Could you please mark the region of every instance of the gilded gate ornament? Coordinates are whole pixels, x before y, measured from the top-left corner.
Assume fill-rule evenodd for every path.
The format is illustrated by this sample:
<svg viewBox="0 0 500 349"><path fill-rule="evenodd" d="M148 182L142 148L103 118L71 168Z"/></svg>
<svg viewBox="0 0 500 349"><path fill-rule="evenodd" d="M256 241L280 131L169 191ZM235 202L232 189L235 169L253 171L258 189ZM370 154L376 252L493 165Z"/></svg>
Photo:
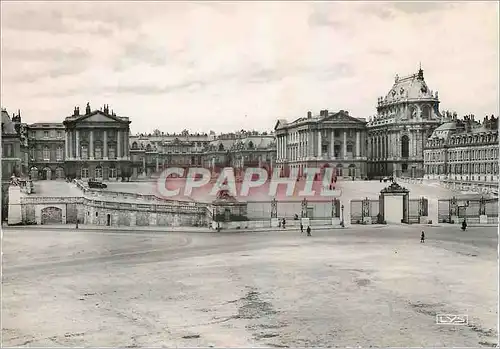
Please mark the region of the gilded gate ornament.
<svg viewBox="0 0 500 349"><path fill-rule="evenodd" d="M451 200L450 198L450 216L456 216L458 212L458 207L457 200L454 196Z"/></svg>
<svg viewBox="0 0 500 349"><path fill-rule="evenodd" d="M479 201L479 215L486 215L486 201L484 197L481 197Z"/></svg>
<svg viewBox="0 0 500 349"><path fill-rule="evenodd" d="M338 217L337 213L338 209L338 205L337 203L338 201L335 197L332 201L332 218Z"/></svg>
<svg viewBox="0 0 500 349"><path fill-rule="evenodd" d="M369 217L370 215L370 200L367 198L365 198L362 202L362 216L365 217Z"/></svg>
<svg viewBox="0 0 500 349"><path fill-rule="evenodd" d="M301 216L302 218L306 218L307 216L307 202L306 198L304 198L301 203Z"/></svg>
<svg viewBox="0 0 500 349"><path fill-rule="evenodd" d="M273 199L271 202L271 218L277 218L277 203L276 199Z"/></svg>

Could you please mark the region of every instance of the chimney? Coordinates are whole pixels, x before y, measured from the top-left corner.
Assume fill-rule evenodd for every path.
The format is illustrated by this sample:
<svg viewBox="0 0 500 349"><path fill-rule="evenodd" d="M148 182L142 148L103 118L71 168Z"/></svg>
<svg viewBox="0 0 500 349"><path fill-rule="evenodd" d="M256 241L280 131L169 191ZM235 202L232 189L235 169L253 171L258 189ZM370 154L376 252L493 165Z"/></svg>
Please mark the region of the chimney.
<svg viewBox="0 0 500 349"><path fill-rule="evenodd" d="M324 116L327 117L328 115L328 111L329 113L328 109L325 109L324 112Z"/></svg>
<svg viewBox="0 0 500 349"><path fill-rule="evenodd" d="M309 111L307 113L307 118L311 118L312 117L312 113L313 112Z"/></svg>

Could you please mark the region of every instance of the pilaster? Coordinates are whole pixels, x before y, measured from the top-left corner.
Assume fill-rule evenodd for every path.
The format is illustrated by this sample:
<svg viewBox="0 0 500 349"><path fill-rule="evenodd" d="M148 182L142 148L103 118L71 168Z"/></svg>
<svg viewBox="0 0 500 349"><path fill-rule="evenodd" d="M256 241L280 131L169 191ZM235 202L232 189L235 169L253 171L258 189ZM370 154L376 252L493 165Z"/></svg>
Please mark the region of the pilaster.
<svg viewBox="0 0 500 349"><path fill-rule="evenodd" d="M104 134L103 143L104 143L103 150L103 158L104 160L108 160L108 147L107 130L103 130Z"/></svg>
<svg viewBox="0 0 500 349"><path fill-rule="evenodd" d="M345 129L343 132L343 159L346 159L347 157L347 132Z"/></svg>
<svg viewBox="0 0 500 349"><path fill-rule="evenodd" d="M92 130L90 130L89 145L89 158L90 160L94 160L94 131Z"/></svg>

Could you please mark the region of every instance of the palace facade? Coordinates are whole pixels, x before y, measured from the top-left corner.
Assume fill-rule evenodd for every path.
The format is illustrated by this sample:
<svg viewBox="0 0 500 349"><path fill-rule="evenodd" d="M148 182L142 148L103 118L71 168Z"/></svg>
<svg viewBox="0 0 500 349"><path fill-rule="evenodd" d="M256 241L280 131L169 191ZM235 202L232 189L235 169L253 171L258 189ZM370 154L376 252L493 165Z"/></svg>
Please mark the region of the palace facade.
<svg viewBox="0 0 500 349"><path fill-rule="evenodd" d="M129 144L131 153L132 169L132 178L156 176L164 169L168 167L178 167L201 166L203 162L203 157L204 151L210 141L216 138L214 131L209 134L204 133L191 134L186 130L178 134L174 133L170 134L161 133L157 130L151 134L146 135L142 134L129 137Z"/></svg>
<svg viewBox="0 0 500 349"><path fill-rule="evenodd" d="M443 123L442 117L439 111L439 103L438 92L433 92L427 85L424 78L423 70L419 69L418 73L405 77L396 76L394 84L385 97L380 97L377 102L377 115L367 123L368 172L370 176L416 177L421 178L424 174L423 148L428 138L437 127Z"/></svg>
<svg viewBox="0 0 500 349"><path fill-rule="evenodd" d="M276 165L282 170L282 174L286 176L292 169L302 176L307 168L315 168L334 167L337 176L363 177L367 175L366 169L367 149L365 145L366 139L366 119L351 117L347 111L330 112L322 109L319 114L313 115L311 111L307 112L307 116L289 122L284 119L278 120L275 127L276 145Z"/></svg>
<svg viewBox="0 0 500 349"><path fill-rule="evenodd" d="M498 185L499 175L499 163L498 117L485 117L482 122L476 121L473 115L465 116L463 120L457 119L455 115L452 119L438 127L427 141L425 146L424 153L425 178L442 180L452 182L482 186Z"/></svg>
<svg viewBox="0 0 500 349"><path fill-rule="evenodd" d="M278 120L275 127L277 166L281 168L285 175L292 169L296 169L302 175L306 167L334 167L337 177L377 178L386 176L422 178L431 174L427 171L437 171L434 165L427 164L424 157L426 146L431 147L428 140L435 130L450 127L449 123L454 116L448 112L439 112L439 94L429 89L425 80L423 70L419 69L417 73L404 77L396 76L393 85L386 95L377 100L377 115L370 118L368 122L364 118L353 117L346 111L331 112L322 109L318 116L309 111L306 117L299 118L292 122L282 119ZM460 178L486 178L485 174L493 174L494 167L491 163L482 165L478 162L474 174L468 170L471 175ZM478 142L483 147L498 147L498 140L487 143ZM468 132L478 133L485 132L484 126L471 128ZM476 161L498 160L498 149L495 156ZM456 172L455 167L447 163L446 171ZM491 129L484 139L495 139ZM484 149L486 156L494 156L494 151ZM488 128L497 122L490 119ZM443 157L432 161L445 161ZM482 139L479 135L470 139ZM481 149L477 154L483 154Z"/></svg>

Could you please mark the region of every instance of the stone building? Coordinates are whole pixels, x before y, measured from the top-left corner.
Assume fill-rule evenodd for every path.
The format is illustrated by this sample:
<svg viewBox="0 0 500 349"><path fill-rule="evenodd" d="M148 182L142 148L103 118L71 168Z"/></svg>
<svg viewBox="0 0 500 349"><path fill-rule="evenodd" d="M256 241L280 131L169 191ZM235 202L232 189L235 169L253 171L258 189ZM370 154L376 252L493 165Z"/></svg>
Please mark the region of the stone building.
<svg viewBox="0 0 500 349"><path fill-rule="evenodd" d="M437 127L443 122L439 109L439 103L438 91L434 92L428 88L424 78L423 70L419 69L418 73L405 77L396 77L392 87L385 97L379 97L377 105L377 115L367 123L367 142L366 146L368 158L368 176L393 176L422 177L424 173L423 149L428 138Z"/></svg>
<svg viewBox="0 0 500 349"><path fill-rule="evenodd" d="M485 117L482 122L478 122L473 115L465 116L463 120L459 119L455 115L436 129L426 143L424 153L425 178L443 180L468 185L488 186L492 183L498 187L499 171L498 117Z"/></svg>
<svg viewBox="0 0 500 349"><path fill-rule="evenodd" d="M335 172L338 177L348 176L353 177L366 177L366 166L367 152L366 145L366 119L350 116L348 111L341 110L333 113L322 109L318 115L314 115L309 111L306 117L299 118L290 123L284 119L278 120L275 129L277 155L276 166L282 169L283 176L293 169L303 176L305 168L321 168L330 167L335 168Z"/></svg>
<svg viewBox="0 0 500 349"><path fill-rule="evenodd" d="M1 108L2 118L1 129L1 158L2 180L1 184L2 192L2 219L5 220L8 215L8 190L12 176L22 177L26 175L27 167L27 150L26 127L21 121L20 111L11 118L6 109Z"/></svg>
<svg viewBox="0 0 500 349"><path fill-rule="evenodd" d="M10 181L10 177L13 175L20 177L27 173L28 160L27 151L26 125L21 122L20 112L16 115L12 115L12 119L5 108L0 111L2 115L2 130L1 134L2 156L2 181Z"/></svg>
<svg viewBox="0 0 500 349"><path fill-rule="evenodd" d="M143 134L131 136L129 140L131 154L132 168L132 178L156 176L164 169L168 167L177 167L202 166L202 157L204 150L209 142L216 137L213 131L209 134L205 133L200 133L192 134L185 130L179 134L173 133L174 134L163 133L156 130L151 134L145 135Z"/></svg>
<svg viewBox="0 0 500 349"><path fill-rule="evenodd" d="M257 167L266 169L270 173L274 167L276 155L275 139L274 135L266 132L261 133L254 131L246 131L242 130L234 133L222 134L208 144L203 153L203 166L209 169L213 172L218 172L217 168L232 167L238 172L242 172L249 167Z"/></svg>
<svg viewBox="0 0 500 349"><path fill-rule="evenodd" d="M29 173L32 180L36 180L43 179L47 180L56 179L65 179L65 131L63 123L35 123L28 125L28 138L29 160Z"/></svg>
<svg viewBox="0 0 500 349"><path fill-rule="evenodd" d="M65 167L66 175L70 178L94 178L98 180L113 180L130 177L131 168L129 145L130 121L128 117L119 117L105 105L103 109L92 111L88 102L84 114L80 114L79 107L75 107L73 115L65 118L63 123L65 130Z"/></svg>

